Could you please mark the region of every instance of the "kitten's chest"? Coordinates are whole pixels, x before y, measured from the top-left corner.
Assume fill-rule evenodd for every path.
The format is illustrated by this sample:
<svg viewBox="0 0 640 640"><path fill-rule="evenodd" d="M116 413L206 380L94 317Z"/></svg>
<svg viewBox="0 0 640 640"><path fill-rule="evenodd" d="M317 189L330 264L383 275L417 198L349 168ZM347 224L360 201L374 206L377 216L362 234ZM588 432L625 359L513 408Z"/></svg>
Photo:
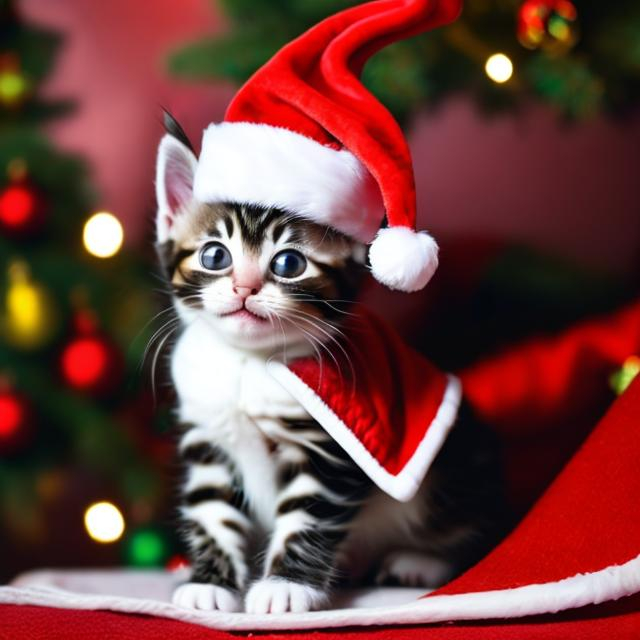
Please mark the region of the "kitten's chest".
<svg viewBox="0 0 640 640"><path fill-rule="evenodd" d="M179 339L172 357L172 375L179 398L179 414L182 421L193 425L183 437L183 446L188 440L214 442L230 455L238 472L242 476L245 493L254 512L265 527L269 527L275 515L276 493L276 471L279 455L273 448L274 441L281 440L280 418L307 418L307 414L289 393L268 375L265 360L241 353L214 339L200 328L191 326Z"/></svg>
<svg viewBox="0 0 640 640"><path fill-rule="evenodd" d="M172 375L180 402L180 416L183 421L204 424L227 420L232 416L240 414L256 420L275 418L301 418L307 414L288 392L268 374L265 359L239 351L215 338L207 327L192 325L183 334L176 345L172 358Z"/></svg>

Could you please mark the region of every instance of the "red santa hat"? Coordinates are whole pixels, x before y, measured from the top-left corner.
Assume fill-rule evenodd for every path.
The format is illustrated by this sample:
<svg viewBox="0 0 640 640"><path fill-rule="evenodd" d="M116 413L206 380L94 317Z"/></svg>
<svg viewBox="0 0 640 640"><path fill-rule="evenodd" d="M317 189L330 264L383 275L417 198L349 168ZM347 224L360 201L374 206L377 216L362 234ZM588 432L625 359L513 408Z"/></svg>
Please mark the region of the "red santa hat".
<svg viewBox="0 0 640 640"><path fill-rule="evenodd" d="M224 121L206 128L194 182L194 196L201 201L233 201L281 208L337 230L364 243L371 243L370 260L373 276L389 287L406 291L417 291L426 285L438 265L438 248L432 237L425 232L416 232L416 196L410 150L399 126L390 113L360 82L359 75L368 58L384 46L454 20L460 10L461 0L380 0L353 7L326 19L283 48L242 87L228 108ZM386 216L386 228L379 228Z"/></svg>

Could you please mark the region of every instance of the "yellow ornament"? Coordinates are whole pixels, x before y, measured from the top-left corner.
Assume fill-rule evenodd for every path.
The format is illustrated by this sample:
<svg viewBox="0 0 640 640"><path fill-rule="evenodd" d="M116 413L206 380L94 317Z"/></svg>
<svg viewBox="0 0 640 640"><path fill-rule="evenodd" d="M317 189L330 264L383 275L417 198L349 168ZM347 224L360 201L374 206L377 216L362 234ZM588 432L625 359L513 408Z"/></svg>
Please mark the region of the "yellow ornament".
<svg viewBox="0 0 640 640"><path fill-rule="evenodd" d="M15 108L20 107L29 95L30 87L30 83L21 70L19 61L16 55L11 53L0 55L0 105L9 108Z"/></svg>
<svg viewBox="0 0 640 640"><path fill-rule="evenodd" d="M9 344L16 348L30 350L44 346L54 334L57 326L57 311L50 294L43 286L33 281L27 264L21 261L15 261L10 265L8 273L8 286L5 298L5 308L2 326L4 337Z"/></svg>

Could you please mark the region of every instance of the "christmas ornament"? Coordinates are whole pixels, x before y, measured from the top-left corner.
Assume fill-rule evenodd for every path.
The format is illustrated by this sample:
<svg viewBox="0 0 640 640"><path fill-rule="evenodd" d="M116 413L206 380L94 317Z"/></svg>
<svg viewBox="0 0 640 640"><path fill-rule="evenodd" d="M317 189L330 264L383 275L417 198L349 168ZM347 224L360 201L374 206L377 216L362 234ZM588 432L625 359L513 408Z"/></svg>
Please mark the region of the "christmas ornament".
<svg viewBox="0 0 640 640"><path fill-rule="evenodd" d="M112 214L107 212L100 212L91 216L84 225L83 234L83 244L88 253L96 257L103 258L108 258L113 256L118 253L123 243L124 235L122 226L118 219Z"/></svg>
<svg viewBox="0 0 640 640"><path fill-rule="evenodd" d="M573 47L578 40L577 11L573 3L568 0L525 0L518 11L517 32L518 39L523 46L530 49L542 48L553 53L564 53Z"/></svg>
<svg viewBox="0 0 640 640"><path fill-rule="evenodd" d="M190 567L188 560L182 555L177 554L173 556L166 562L165 567L168 571L175 572Z"/></svg>
<svg viewBox="0 0 640 640"><path fill-rule="evenodd" d="M10 235L25 235L40 230L46 214L46 202L36 187L28 180L26 163L21 159L15 159L9 163L8 172L9 183L0 189L0 231Z"/></svg>
<svg viewBox="0 0 640 640"><path fill-rule="evenodd" d="M110 340L98 330L96 318L89 310L81 310L76 316L75 321L76 329L78 334L65 346L61 354L60 363L62 375L67 384L77 390L98 395L109 393L117 386L121 378L123 365L121 353Z"/></svg>
<svg viewBox="0 0 640 640"><path fill-rule="evenodd" d="M25 102L29 95L31 87L28 78L22 73L19 59L15 53L5 53L0 55L0 106L9 109L17 109Z"/></svg>
<svg viewBox="0 0 640 640"><path fill-rule="evenodd" d="M22 261L15 261L9 265L8 276L8 285L5 301L5 310L2 327L5 340L12 346L19 349L32 350L37 349L47 344L56 332L59 324L59 316L57 308L50 293L41 285L33 281L27 263Z"/></svg>
<svg viewBox="0 0 640 640"><path fill-rule="evenodd" d="M125 551L127 562L131 565L138 567L147 567L162 566L166 560L168 553L168 545L164 536L160 532L153 528L144 528L133 532L125 544Z"/></svg>
<svg viewBox="0 0 640 640"><path fill-rule="evenodd" d="M124 532L125 528L125 522L121 511L113 504L109 502L103 501L91 505L85 510L84 519L85 528L89 536L95 541L101 543L111 543L120 539Z"/></svg>
<svg viewBox="0 0 640 640"><path fill-rule="evenodd" d="M612 388L617 395L621 395L629 386L640 372L640 356L631 355L625 360L621 368L610 377L610 384Z"/></svg>
<svg viewBox="0 0 640 640"><path fill-rule="evenodd" d="M0 454L9 454L19 450L30 441L33 432L34 412L30 402L26 396L16 389L11 376L0 374Z"/></svg>
<svg viewBox="0 0 640 640"><path fill-rule="evenodd" d="M383 46L436 28L455 20L460 11L460 2L454 1L425 6L425 2L363 3L330 17L281 49L239 90L226 112L224 122L211 124L205 131L199 160L190 150L179 127L168 118L169 131L160 144L157 167L158 241L166 241L180 198L191 191L190 171L194 173L193 194L200 201L234 201L288 209L310 220L328 225L363 243L370 244L369 257L373 276L390 288L411 292L423 288L434 274L438 263L438 248L432 236L416 230L416 200L414 176L409 148L401 129L387 109L364 87L358 76L367 59Z"/></svg>
<svg viewBox="0 0 640 640"><path fill-rule="evenodd" d="M21 449L30 439L32 432L31 410L27 399L22 395L18 393L5 381L0 380L0 455L9 455Z"/></svg>

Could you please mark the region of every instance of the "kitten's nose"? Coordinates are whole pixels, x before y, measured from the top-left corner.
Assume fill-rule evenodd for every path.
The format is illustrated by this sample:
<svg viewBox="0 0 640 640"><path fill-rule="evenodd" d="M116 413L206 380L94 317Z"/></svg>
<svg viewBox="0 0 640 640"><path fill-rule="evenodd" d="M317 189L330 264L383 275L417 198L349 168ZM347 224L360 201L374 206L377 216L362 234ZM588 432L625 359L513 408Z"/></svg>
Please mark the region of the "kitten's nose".
<svg viewBox="0 0 640 640"><path fill-rule="evenodd" d="M234 285L233 289L234 293L235 293L244 299L248 298L250 295L254 295L258 293L259 289L257 286L248 286Z"/></svg>

